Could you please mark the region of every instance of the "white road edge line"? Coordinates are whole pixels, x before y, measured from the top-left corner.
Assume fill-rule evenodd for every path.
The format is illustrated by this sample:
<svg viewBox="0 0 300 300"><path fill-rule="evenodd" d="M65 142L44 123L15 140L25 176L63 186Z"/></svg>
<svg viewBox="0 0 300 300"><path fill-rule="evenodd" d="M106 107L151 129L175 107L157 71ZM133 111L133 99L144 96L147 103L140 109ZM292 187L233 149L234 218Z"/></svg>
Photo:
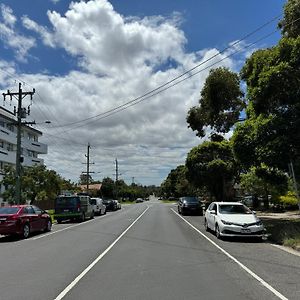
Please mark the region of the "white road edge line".
<svg viewBox="0 0 300 300"><path fill-rule="evenodd" d="M99 261L111 250L114 246L127 232L146 212L149 208L148 205L147 207L123 232L114 242L91 263L88 267L84 270L67 286L54 300L60 300L64 298L77 284Z"/></svg>
<svg viewBox="0 0 300 300"><path fill-rule="evenodd" d="M173 209L171 207L171 210L185 222L197 232L201 235L217 248L222 252L228 257L236 263L244 270L248 273L274 294L280 299L283 300L288 300L288 298L287 298L275 289L269 284L243 264L225 250L222 248L212 240L209 238L193 225L180 215Z"/></svg>
<svg viewBox="0 0 300 300"><path fill-rule="evenodd" d="M86 224L89 224L87 223L92 222L103 218L108 216L109 215L105 215L98 218L92 219L81 223L69 226L62 229L60 229L56 231L52 231L49 233L36 237L29 239L28 239L25 241L36 240L55 234L69 229L76 227Z"/></svg>

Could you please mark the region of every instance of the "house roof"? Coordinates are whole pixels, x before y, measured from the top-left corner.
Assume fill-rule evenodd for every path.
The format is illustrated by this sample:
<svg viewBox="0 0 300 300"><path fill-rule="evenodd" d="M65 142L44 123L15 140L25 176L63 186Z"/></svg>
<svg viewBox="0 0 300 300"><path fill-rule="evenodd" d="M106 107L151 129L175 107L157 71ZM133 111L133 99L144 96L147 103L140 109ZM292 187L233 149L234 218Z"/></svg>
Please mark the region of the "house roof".
<svg viewBox="0 0 300 300"><path fill-rule="evenodd" d="M101 183L96 183L98 184L89 184L89 190L100 190L102 185ZM87 187L86 185L80 185L80 189L83 191L86 191Z"/></svg>

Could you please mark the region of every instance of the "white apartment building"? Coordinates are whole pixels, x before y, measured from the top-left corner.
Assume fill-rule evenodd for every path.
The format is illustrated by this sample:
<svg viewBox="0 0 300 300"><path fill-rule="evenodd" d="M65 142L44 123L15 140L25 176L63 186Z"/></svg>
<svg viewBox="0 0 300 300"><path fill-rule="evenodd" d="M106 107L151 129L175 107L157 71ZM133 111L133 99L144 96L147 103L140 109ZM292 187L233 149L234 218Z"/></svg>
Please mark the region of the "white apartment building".
<svg viewBox="0 0 300 300"><path fill-rule="evenodd" d="M10 165L15 166L16 162L17 136L17 127L13 123L17 120L13 113L0 106L0 182L3 178L3 171L5 166ZM24 125L21 132L21 155L23 158L22 166L32 166L37 164L42 165L44 164L44 160L38 157L39 154L47 154L47 145L39 142L38 140L41 135L42 137L42 132L28 126ZM1 194L4 190L4 186L0 185L0 204L3 200Z"/></svg>

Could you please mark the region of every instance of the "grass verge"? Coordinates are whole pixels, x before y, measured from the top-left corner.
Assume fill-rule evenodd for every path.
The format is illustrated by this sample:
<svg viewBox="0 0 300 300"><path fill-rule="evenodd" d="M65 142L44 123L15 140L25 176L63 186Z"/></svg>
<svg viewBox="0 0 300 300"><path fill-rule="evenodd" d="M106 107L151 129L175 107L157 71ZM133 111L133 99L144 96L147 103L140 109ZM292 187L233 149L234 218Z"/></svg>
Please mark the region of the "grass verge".
<svg viewBox="0 0 300 300"><path fill-rule="evenodd" d="M262 219L265 226L268 234L270 234L269 239L270 240L275 243L278 244L294 248L295 249L300 250L300 219L291 220L287 219L268 219L260 218Z"/></svg>

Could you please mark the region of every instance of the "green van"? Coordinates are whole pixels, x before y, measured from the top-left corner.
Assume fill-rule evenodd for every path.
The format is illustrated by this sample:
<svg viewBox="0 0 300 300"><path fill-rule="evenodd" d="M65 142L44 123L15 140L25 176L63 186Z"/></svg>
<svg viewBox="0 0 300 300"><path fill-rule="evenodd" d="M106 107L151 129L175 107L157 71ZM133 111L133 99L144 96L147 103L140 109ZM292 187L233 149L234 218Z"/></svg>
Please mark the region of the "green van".
<svg viewBox="0 0 300 300"><path fill-rule="evenodd" d="M81 195L73 195L67 196L61 195L63 196L58 196L55 200L55 208L54 217L57 221L57 223L61 223L64 220L75 220L83 222L88 218L92 219L94 217L94 213L93 206L90 201L90 197Z"/></svg>

